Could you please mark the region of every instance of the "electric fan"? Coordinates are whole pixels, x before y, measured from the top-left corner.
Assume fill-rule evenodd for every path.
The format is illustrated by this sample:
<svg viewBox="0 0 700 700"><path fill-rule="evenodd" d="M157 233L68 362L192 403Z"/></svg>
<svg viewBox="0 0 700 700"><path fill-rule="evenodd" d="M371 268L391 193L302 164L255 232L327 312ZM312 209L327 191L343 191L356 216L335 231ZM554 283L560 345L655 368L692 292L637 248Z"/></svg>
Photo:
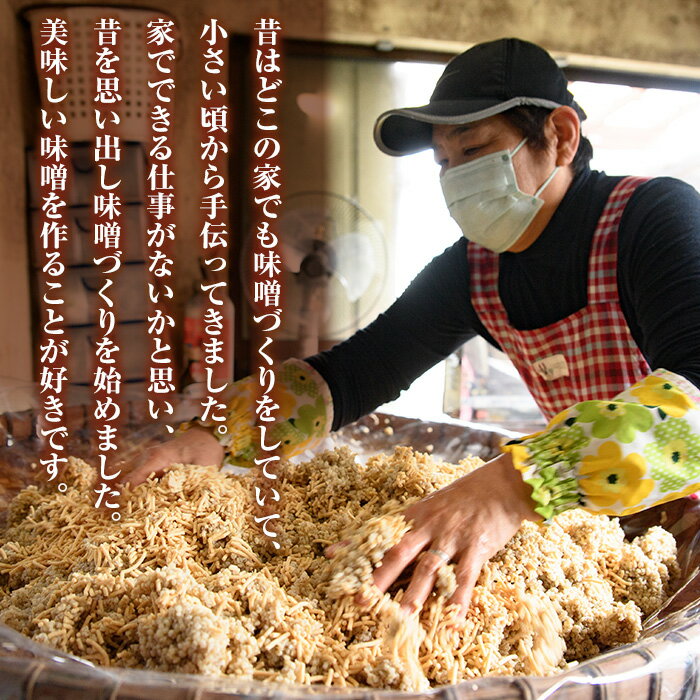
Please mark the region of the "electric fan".
<svg viewBox="0 0 700 700"><path fill-rule="evenodd" d="M387 255L385 239L379 224L367 211L351 198L330 192L308 191L287 196L274 229L279 237L282 266L281 284L283 289L283 335L298 342L297 356L304 357L318 352L320 339L340 341L371 320L381 302L387 275Z"/></svg>

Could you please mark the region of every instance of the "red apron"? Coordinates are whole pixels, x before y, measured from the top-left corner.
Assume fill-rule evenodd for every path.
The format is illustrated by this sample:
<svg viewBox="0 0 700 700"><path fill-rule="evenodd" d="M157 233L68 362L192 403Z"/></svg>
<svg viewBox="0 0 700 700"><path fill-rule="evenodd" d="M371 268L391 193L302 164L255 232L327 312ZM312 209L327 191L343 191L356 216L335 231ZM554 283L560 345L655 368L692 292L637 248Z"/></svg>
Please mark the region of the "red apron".
<svg viewBox="0 0 700 700"><path fill-rule="evenodd" d="M468 245L471 299L478 318L514 364L547 420L578 402L595 399L609 399L649 374L651 369L633 339L619 302L617 279L617 240L619 223L626 204L637 186L647 179L629 177L620 181L611 192L593 236L589 266L586 306L563 320L538 329L519 331L511 326L498 292L499 255L472 242Z"/></svg>

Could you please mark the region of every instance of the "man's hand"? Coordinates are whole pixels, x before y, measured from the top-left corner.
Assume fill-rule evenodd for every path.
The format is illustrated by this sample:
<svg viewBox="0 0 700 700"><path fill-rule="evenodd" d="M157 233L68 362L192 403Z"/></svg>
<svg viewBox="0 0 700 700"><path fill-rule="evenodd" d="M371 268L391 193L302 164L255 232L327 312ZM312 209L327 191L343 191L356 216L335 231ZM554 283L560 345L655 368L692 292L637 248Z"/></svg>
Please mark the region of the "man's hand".
<svg viewBox="0 0 700 700"><path fill-rule="evenodd" d="M190 428L181 435L162 443L153 446L147 449L130 472L121 477L120 481L127 482L134 486L146 480L151 473L158 477L174 463L221 466L225 450L208 429L196 426Z"/></svg>
<svg viewBox="0 0 700 700"><path fill-rule="evenodd" d="M407 613L421 609L433 589L438 569L448 561L455 561L457 587L449 602L460 605L460 618L466 615L474 586L483 565L507 543L526 519L539 520L530 497L531 488L523 482L521 475L512 465L510 455L504 454L411 506L405 512L406 519L413 521L411 530L393 547L386 553L381 564L374 572L374 583L383 593L391 586L405 568L419 557L409 585L401 602L401 606Z"/></svg>

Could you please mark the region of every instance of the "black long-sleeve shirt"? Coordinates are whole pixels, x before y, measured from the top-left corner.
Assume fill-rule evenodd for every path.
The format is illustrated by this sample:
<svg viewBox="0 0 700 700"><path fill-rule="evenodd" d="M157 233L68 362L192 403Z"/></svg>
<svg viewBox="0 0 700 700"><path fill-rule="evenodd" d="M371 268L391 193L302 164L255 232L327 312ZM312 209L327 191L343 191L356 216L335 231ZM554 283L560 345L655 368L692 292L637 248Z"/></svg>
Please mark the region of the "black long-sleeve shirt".
<svg viewBox="0 0 700 700"><path fill-rule="evenodd" d="M700 388L700 196L691 186L672 178L655 178L639 186L626 206L620 224L618 242L618 286L622 309L635 341L653 370L661 367L682 375ZM371 324L328 351L306 359L322 375L331 389L334 411L334 430L394 399L419 376L477 334L499 347L476 316L470 298L467 241L462 237L423 269L399 298ZM609 194L621 178L588 169L576 177L544 231L528 249L519 253L501 253L499 263L499 292L511 324L519 331L543 327L571 315L586 305L589 256L592 236Z"/></svg>

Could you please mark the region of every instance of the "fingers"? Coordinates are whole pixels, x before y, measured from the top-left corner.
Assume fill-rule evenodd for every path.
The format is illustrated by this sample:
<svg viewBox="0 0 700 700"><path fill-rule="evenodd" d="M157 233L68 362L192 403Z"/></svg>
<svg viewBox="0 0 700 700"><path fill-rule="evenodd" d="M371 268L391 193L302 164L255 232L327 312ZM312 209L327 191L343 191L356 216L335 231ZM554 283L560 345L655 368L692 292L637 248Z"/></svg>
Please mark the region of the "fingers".
<svg viewBox="0 0 700 700"><path fill-rule="evenodd" d="M373 573L373 579L374 585L381 593L385 593L400 575L403 570L416 558L423 548L426 541L426 537L409 531L399 543L386 552L381 562ZM362 593L358 593L354 599L357 605L366 606L370 601L364 597Z"/></svg>
<svg viewBox="0 0 700 700"><path fill-rule="evenodd" d="M401 609L407 613L414 613L422 608L433 590L439 569L446 564L446 560L433 551L446 551L442 547L436 546L425 552L420 558L406 592L401 601ZM455 623L464 620L469 609L474 588L483 564L481 558L472 550L463 551L455 570L456 588L448 602L459 607L455 617ZM449 554L449 550L444 553Z"/></svg>
<svg viewBox="0 0 700 700"><path fill-rule="evenodd" d="M144 482L150 475L160 476L169 465L169 461L162 454L157 451L153 451L146 454L138 464L128 473L121 475L118 479L118 483L129 483L132 487Z"/></svg>
<svg viewBox="0 0 700 700"><path fill-rule="evenodd" d="M451 557L450 545L434 544L425 552L426 539L418 533L410 532L396 545L386 553L380 566L373 573L375 587L383 593L394 584L404 570L418 557L417 563L409 584L401 601L401 608L404 613L414 613L422 608L433 590L439 569L448 563L447 557ZM448 603L458 606L454 622L463 621L469 609L474 588L482 567L484 560L473 548L462 552L455 570L456 587ZM324 550L326 557L333 558L341 548L350 544L348 539L329 546ZM358 605L365 606L369 602L360 594L356 594L355 601Z"/></svg>
<svg viewBox="0 0 700 700"><path fill-rule="evenodd" d="M205 428L194 426L181 435L147 449L131 472L121 477L120 483L128 483L134 486L144 482L150 475L159 476L173 464L179 463L186 464L193 464L205 466L212 465L220 466L224 456L224 448L212 434Z"/></svg>
<svg viewBox="0 0 700 700"><path fill-rule="evenodd" d="M138 467L129 473L119 477L118 482L131 485L133 487L145 482L150 475L159 476L163 473L164 469L158 469L150 462Z"/></svg>
<svg viewBox="0 0 700 700"><path fill-rule="evenodd" d="M383 594L391 586L401 573L418 555L425 547L428 541L427 536L421 533L412 531L403 536L400 542L386 552L379 567L375 569L373 576L375 585Z"/></svg>
<svg viewBox="0 0 700 700"><path fill-rule="evenodd" d="M435 552L443 551L438 546L423 553L420 558L405 594L401 601L401 609L407 613L412 613L421 609L432 591L436 580L438 570L446 563L444 558ZM448 556L450 552L445 552Z"/></svg>
<svg viewBox="0 0 700 700"><path fill-rule="evenodd" d="M329 559L334 557L340 549L346 546L350 543L350 540L343 540L343 541L335 543L326 547L324 551L324 555Z"/></svg>
<svg viewBox="0 0 700 700"><path fill-rule="evenodd" d="M455 573L457 585L448 603L460 606L460 609L456 619L464 619L469 609L474 588L484 562L471 549L463 552L455 569Z"/></svg>

